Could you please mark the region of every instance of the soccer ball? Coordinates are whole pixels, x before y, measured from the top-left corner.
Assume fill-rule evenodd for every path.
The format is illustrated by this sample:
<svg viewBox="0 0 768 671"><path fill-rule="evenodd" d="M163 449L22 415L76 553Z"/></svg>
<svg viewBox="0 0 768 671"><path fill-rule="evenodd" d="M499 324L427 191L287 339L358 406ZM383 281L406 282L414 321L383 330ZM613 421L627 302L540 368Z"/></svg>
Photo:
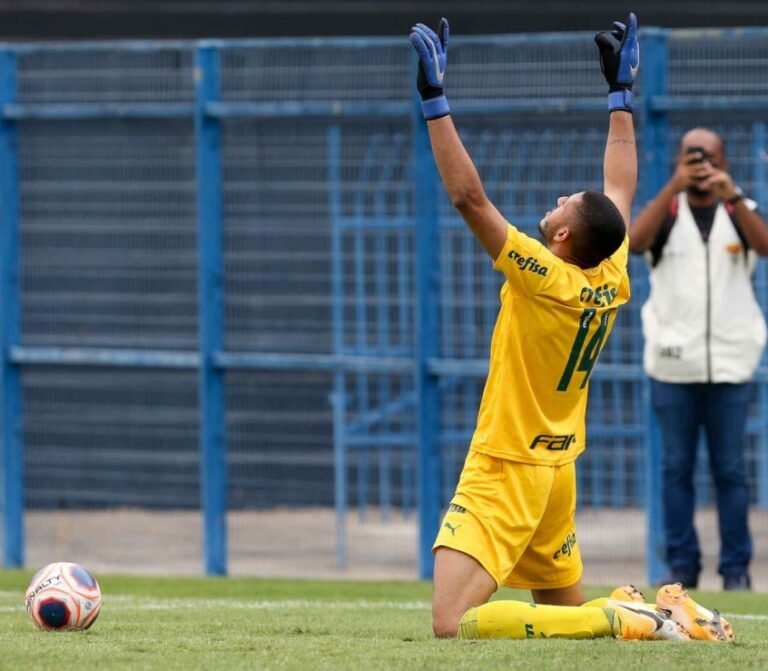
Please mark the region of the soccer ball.
<svg viewBox="0 0 768 671"><path fill-rule="evenodd" d="M98 617L101 605L101 593L98 583L90 572L78 564L65 562L57 562L46 566L35 574L26 591L25 605L28 613L34 624L41 629L54 630L87 630Z"/></svg>

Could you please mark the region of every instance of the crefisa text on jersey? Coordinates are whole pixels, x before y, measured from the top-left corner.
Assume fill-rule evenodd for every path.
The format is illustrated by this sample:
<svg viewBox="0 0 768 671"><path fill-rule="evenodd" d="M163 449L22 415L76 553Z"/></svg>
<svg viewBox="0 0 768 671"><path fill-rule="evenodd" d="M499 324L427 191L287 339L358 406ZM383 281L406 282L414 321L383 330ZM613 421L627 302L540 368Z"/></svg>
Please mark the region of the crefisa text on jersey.
<svg viewBox="0 0 768 671"><path fill-rule="evenodd" d="M582 287L580 294L580 301L583 303L591 303L597 306L611 305L615 299L617 294L617 288L605 284L596 288L588 287Z"/></svg>
<svg viewBox="0 0 768 671"><path fill-rule="evenodd" d="M514 261L519 267L521 271L525 270L542 276L547 276L548 271L548 267L539 264L538 260L533 257L524 257L515 250L511 250L508 254L508 257Z"/></svg>
<svg viewBox="0 0 768 671"><path fill-rule="evenodd" d="M561 548L556 551L553 555L553 559L557 559L562 556L570 557L573 548L576 544L576 536L574 530L567 535Z"/></svg>

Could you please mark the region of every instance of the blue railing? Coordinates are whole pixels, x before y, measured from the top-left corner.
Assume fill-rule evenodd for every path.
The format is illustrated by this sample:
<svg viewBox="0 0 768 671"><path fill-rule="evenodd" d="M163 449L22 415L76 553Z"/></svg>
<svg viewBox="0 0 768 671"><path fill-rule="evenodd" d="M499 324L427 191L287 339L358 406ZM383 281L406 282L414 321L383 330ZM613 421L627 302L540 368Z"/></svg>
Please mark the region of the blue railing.
<svg viewBox="0 0 768 671"><path fill-rule="evenodd" d="M443 194L414 92L415 60L405 38L10 45L0 51L0 103L2 355L2 504L4 564L24 563L24 507L139 505L202 509L206 573L227 573L227 511L233 508L301 504L336 506L336 562L347 562L346 515L355 503L362 517L374 497L385 520L394 508L419 511L419 576L431 575L431 542L466 451L486 372L488 344L497 308L499 279ZM590 34L459 37L452 44L450 91L453 113L491 196L510 220L530 231L558 195L601 185L605 130L604 89ZM766 30L668 31L647 28L644 33L637 127L641 145L640 206L666 181L678 136L689 125L711 124L725 136L736 180L767 208L765 115L768 99L756 61L766 62ZM623 310L592 379L588 433L590 446L579 465L582 506L648 508L650 578L661 573L658 458L641 361L639 308L648 292L644 262L632 259L633 302ZM768 506L767 391L761 374L749 454L757 505ZM81 489L75 493L55 462L61 455L80 461ZM761 264L756 286L764 304L768 282Z"/></svg>

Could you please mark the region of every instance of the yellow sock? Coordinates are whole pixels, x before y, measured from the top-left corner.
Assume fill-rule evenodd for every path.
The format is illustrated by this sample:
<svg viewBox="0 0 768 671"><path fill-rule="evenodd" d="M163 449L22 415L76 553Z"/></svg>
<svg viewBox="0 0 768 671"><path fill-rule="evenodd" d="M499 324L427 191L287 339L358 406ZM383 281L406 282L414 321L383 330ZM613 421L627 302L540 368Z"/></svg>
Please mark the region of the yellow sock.
<svg viewBox="0 0 768 671"><path fill-rule="evenodd" d="M588 601L581 605L581 607L593 607L604 608L606 603L610 597L601 597Z"/></svg>
<svg viewBox="0 0 768 671"><path fill-rule="evenodd" d="M613 636L613 610L596 607L536 605L517 601L506 600L491 602L468 610L462 618L458 633L458 638L477 639L506 638L516 639L537 638L565 638L574 639Z"/></svg>

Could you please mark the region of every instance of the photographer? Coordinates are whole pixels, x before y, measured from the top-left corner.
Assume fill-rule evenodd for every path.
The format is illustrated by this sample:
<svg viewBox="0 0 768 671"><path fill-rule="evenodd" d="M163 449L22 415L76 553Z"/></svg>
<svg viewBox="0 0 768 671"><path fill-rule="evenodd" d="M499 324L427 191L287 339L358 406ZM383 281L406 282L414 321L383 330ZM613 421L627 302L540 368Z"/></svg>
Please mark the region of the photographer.
<svg viewBox="0 0 768 671"><path fill-rule="evenodd" d="M699 544L693 521L695 504L693 478L700 426L704 428L713 480L716 487L720 537L719 571L725 589L752 589L748 569L753 552L747 521L749 497L744 457L745 431L751 391L750 381L758 365L766 340L766 323L753 291L752 276L757 256L768 256L768 229L754 202L745 196L730 177L722 139L710 129L696 128L683 135L675 172L660 192L635 219L629 231L631 251L646 253L650 266L650 297L641 310L645 340L644 367L651 380L652 405L662 433L663 483L667 558L671 574L663 582L681 582L684 586L696 587L701 569Z"/></svg>

